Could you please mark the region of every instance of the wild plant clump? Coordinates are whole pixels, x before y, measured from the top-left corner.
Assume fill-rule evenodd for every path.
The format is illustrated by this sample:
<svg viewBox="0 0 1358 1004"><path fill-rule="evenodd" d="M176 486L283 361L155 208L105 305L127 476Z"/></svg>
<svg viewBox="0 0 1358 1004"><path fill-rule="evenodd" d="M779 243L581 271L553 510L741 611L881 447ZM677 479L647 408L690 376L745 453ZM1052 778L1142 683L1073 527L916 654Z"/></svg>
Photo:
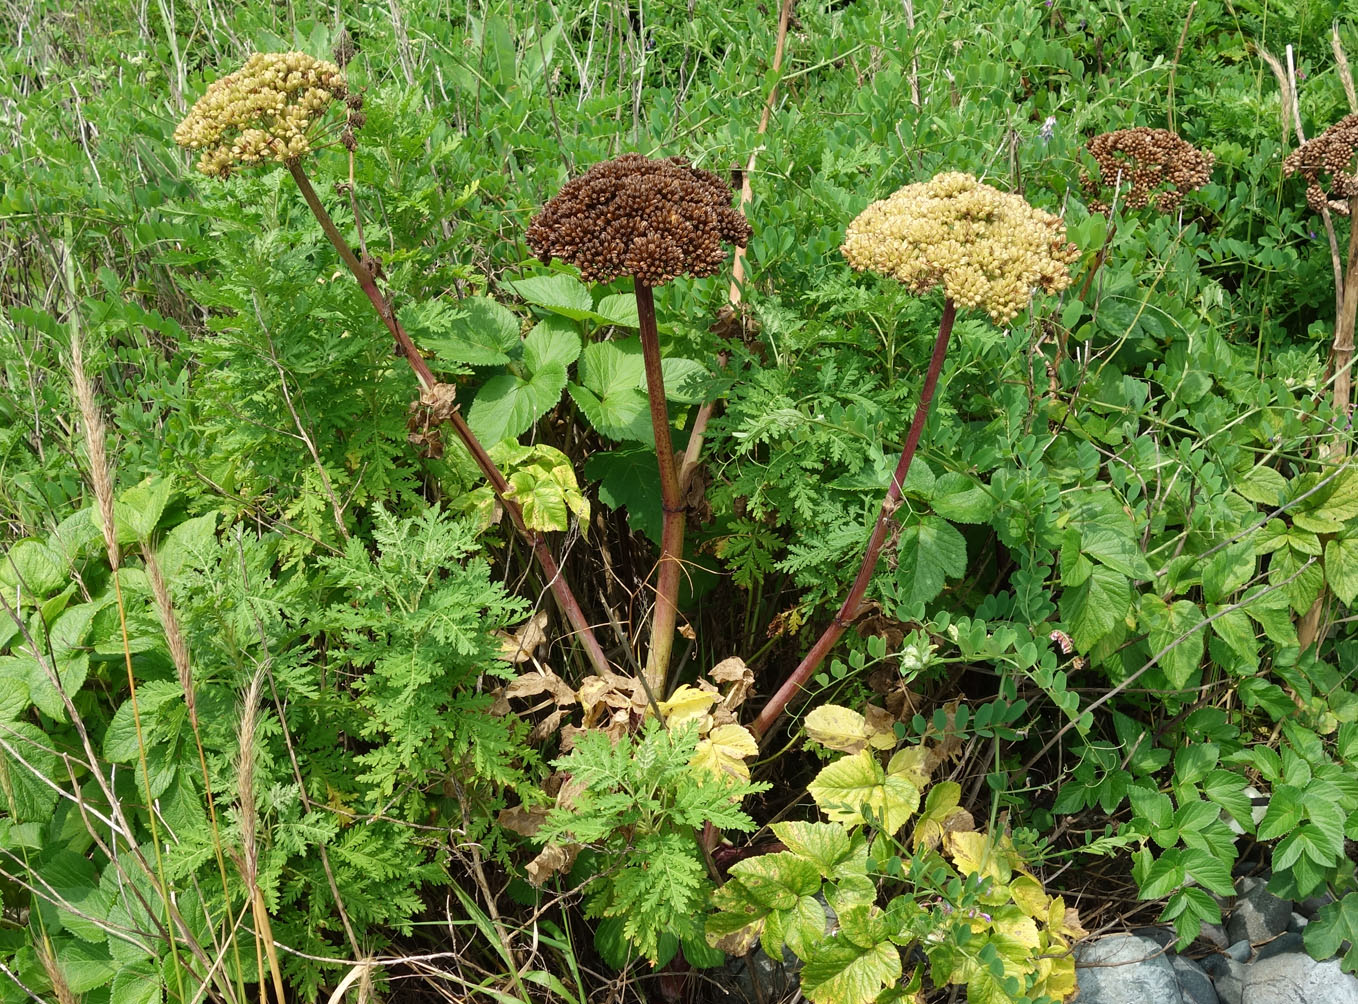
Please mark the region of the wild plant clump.
<svg viewBox="0 0 1358 1004"><path fill-rule="evenodd" d="M745 246L752 230L741 212L731 206L733 191L717 174L693 168L685 158L652 159L639 154L626 154L591 167L585 174L568 182L537 214L526 233L530 249L547 264L554 256L579 268L585 281L605 282L629 274L648 287L660 286L682 274L705 278L719 273L726 260L723 243Z"/></svg>
<svg viewBox="0 0 1358 1004"><path fill-rule="evenodd" d="M1093 195L1108 187L1126 188L1123 200L1126 207L1133 209L1144 208L1154 200L1155 206L1162 213L1172 212L1179 206L1185 193L1199 188L1209 180L1215 158L1211 152L1201 151L1169 130L1137 127L1098 134L1089 141L1087 148L1098 165L1099 179L1083 176L1082 184L1086 192ZM1109 213L1109 203L1097 197L1090 200L1090 208L1096 212Z"/></svg>
<svg viewBox="0 0 1358 1004"><path fill-rule="evenodd" d="M1019 196L1002 192L965 173L943 173L924 183L907 185L886 199L871 204L848 226L842 252L854 270L876 272L897 279L919 294L942 285L946 296L962 308L984 308L997 323L1005 324L1027 306L1035 289L1058 293L1072 283L1068 266L1078 258L1078 249L1066 239L1065 225L1059 217L1033 207Z"/></svg>
<svg viewBox="0 0 1358 1004"><path fill-rule="evenodd" d="M1308 183L1306 194L1307 202L1311 209L1318 213L1325 209L1340 215L1349 215L1349 200L1358 195L1358 173L1352 170L1355 150L1358 146L1358 114L1350 114L1313 139L1305 143L1283 161L1284 176L1300 173ZM1329 175L1328 191L1321 183L1321 174Z"/></svg>
<svg viewBox="0 0 1358 1004"><path fill-rule="evenodd" d="M348 93L344 75L334 63L318 60L302 52L252 54L241 69L212 83L174 132L174 142L188 149L203 151L197 169L212 177L227 177L234 167L248 167L272 161L283 163L305 156L313 147L312 129L334 99L344 99Z"/></svg>

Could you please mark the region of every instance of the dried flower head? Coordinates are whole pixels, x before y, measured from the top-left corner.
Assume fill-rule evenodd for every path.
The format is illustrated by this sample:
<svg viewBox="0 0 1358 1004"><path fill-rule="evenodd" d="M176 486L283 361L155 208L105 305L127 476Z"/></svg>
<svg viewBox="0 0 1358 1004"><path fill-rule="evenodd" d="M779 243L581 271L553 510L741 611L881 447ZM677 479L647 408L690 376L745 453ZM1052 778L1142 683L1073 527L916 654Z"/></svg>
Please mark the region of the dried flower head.
<svg viewBox="0 0 1358 1004"><path fill-rule="evenodd" d="M1358 114L1350 114L1313 139L1305 143L1284 160L1284 176L1301 173L1308 183L1306 195L1308 204L1313 211L1320 212L1326 208L1339 215L1349 215L1349 199L1358 196L1358 174L1353 171L1354 152L1358 147ZM1321 181L1321 174L1329 175L1328 192Z"/></svg>
<svg viewBox="0 0 1358 1004"><path fill-rule="evenodd" d="M871 204L849 225L841 251L855 270L871 270L897 279L919 294L940 285L959 308L983 307L997 323L1006 323L1028 305L1035 289L1058 293L1073 282L1068 267L1078 258L1079 250L1067 240L1062 218L1030 206L1021 196L1004 193L964 173L942 173L926 183L907 185L884 200Z"/></svg>
<svg viewBox="0 0 1358 1004"><path fill-rule="evenodd" d="M639 154L627 154L593 166L583 175L568 182L537 214L527 231L528 246L545 264L555 257L577 266L587 281L606 281L629 274L647 286L658 286L682 274L703 277L715 275L727 259L723 243L745 246L752 232L743 214L731 206L732 190L718 175L693 168L684 158L651 159Z"/></svg>
<svg viewBox="0 0 1358 1004"><path fill-rule="evenodd" d="M203 151L197 169L210 176L226 177L234 167L246 167L271 161L286 162L300 157L312 150L312 129L334 99L347 96L344 76L336 65L299 52L253 54L241 69L211 84L176 129L173 137L178 144L189 149Z"/></svg>
<svg viewBox="0 0 1358 1004"><path fill-rule="evenodd" d="M1209 180L1214 162L1214 154L1198 149L1169 130L1137 127L1100 134L1088 141L1087 148L1098 165L1099 179L1086 175L1082 180L1083 189L1092 196L1107 188L1116 186L1124 190L1123 201L1129 209L1145 208L1153 199L1159 212L1169 213L1177 208L1186 192L1199 188ZM1108 213L1110 205L1098 197L1091 199L1090 206L1094 211Z"/></svg>

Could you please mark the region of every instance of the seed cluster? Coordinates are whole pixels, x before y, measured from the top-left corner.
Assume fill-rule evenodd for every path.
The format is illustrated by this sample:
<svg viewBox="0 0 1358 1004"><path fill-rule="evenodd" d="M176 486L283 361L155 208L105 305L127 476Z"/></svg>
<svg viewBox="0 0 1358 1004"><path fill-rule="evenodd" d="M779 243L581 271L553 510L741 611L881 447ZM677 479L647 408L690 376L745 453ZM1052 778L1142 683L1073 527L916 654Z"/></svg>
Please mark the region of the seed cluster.
<svg viewBox="0 0 1358 1004"><path fill-rule="evenodd" d="M984 308L997 323L1006 323L1027 306L1035 289L1058 293L1073 282L1068 267L1079 257L1079 250L1066 239L1065 225L1059 217L1033 207L1019 196L1002 192L965 173L942 173L926 183L907 185L884 200L873 203L849 225L841 251L855 270L871 270L897 279L919 294L940 285L959 308Z"/></svg>
<svg viewBox="0 0 1358 1004"><path fill-rule="evenodd" d="M234 167L246 167L271 161L286 162L300 157L312 150L310 131L333 99L346 97L347 90L343 74L336 65L299 52L252 54L241 69L211 84L176 129L173 137L180 146L203 151L197 169L210 176L226 177Z"/></svg>
<svg viewBox="0 0 1358 1004"><path fill-rule="evenodd" d="M693 168L685 158L651 159L639 154L627 154L593 166L583 175L568 182L555 197L547 202L531 223L526 234L529 247L546 264L554 257L578 267L586 281L608 281L628 274L647 286L659 286L683 274L701 277L716 275L727 259L723 243L745 246L752 232L743 214L731 206L732 190L718 175Z"/></svg>
<svg viewBox="0 0 1358 1004"><path fill-rule="evenodd" d="M1349 199L1358 196L1358 174L1352 170L1355 149L1358 149L1358 114L1350 114L1315 138L1305 143L1284 160L1284 176L1300 173L1308 183L1306 198L1312 211L1319 212L1326 208L1339 215L1349 215ZM1330 176L1328 192L1321 182L1322 173Z"/></svg>
<svg viewBox="0 0 1358 1004"><path fill-rule="evenodd" d="M1088 141L1087 148L1097 163L1100 177L1096 180L1087 175L1081 180L1085 191L1095 197L1103 189L1116 186L1122 188L1124 205L1133 209L1143 208L1153 201L1161 213L1172 213L1181 203L1184 193L1199 188L1210 180L1215 155L1198 149L1169 130L1137 127L1100 134ZM1097 212L1109 213L1109 203L1097 197L1090 200L1090 208Z"/></svg>

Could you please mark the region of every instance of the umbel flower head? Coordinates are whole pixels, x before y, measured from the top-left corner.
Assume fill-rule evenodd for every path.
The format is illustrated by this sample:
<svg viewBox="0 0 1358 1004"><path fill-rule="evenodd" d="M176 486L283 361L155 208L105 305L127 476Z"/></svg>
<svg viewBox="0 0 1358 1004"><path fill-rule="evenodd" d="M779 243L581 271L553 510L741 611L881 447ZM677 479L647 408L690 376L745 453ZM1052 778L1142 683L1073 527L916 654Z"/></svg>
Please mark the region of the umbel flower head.
<svg viewBox="0 0 1358 1004"><path fill-rule="evenodd" d="M347 96L344 75L334 63L318 60L302 52L252 54L241 69L212 83L175 130L174 142L189 149L202 151L197 169L210 176L226 177L232 169L274 161L282 163L299 158L312 150L312 129L332 101Z"/></svg>
<svg viewBox="0 0 1358 1004"><path fill-rule="evenodd" d="M1125 186L1124 204L1131 209L1144 208L1154 199L1157 209L1164 214L1174 211L1181 202L1184 193L1199 188L1209 180L1214 162L1213 153L1199 150L1169 130L1138 127L1099 134L1089 141L1087 148L1098 164L1099 180L1086 175L1081 183L1087 194L1096 195L1102 189L1116 185ZM1094 197L1089 206L1096 212L1108 213L1109 203Z"/></svg>
<svg viewBox="0 0 1358 1004"><path fill-rule="evenodd" d="M904 186L888 198L871 204L848 226L842 252L854 270L871 270L899 280L918 294L940 285L958 308L984 308L997 323L1006 323L1027 306L1035 289L1058 293L1073 282L1068 267L1078 258L1079 250L1068 241L1061 218L1031 206L1020 196L999 191L966 173L943 173L927 182Z"/></svg>
<svg viewBox="0 0 1358 1004"><path fill-rule="evenodd" d="M693 168L685 158L651 159L639 154L627 154L593 166L583 175L568 182L539 212L526 231L529 248L546 264L554 257L578 267L586 281L608 281L628 274L647 286L658 286L684 274L699 277L716 275L726 260L725 242L744 247L752 231L743 214L731 206L732 190L718 175Z"/></svg>
<svg viewBox="0 0 1358 1004"><path fill-rule="evenodd" d="M1354 152L1358 147L1358 114L1350 114L1290 154L1283 162L1285 177L1299 172L1308 182L1306 195L1308 204L1312 210L1318 213L1327 208L1339 215L1349 215L1349 199L1358 196L1358 174L1353 171ZM1321 181L1321 174L1329 175L1328 192Z"/></svg>

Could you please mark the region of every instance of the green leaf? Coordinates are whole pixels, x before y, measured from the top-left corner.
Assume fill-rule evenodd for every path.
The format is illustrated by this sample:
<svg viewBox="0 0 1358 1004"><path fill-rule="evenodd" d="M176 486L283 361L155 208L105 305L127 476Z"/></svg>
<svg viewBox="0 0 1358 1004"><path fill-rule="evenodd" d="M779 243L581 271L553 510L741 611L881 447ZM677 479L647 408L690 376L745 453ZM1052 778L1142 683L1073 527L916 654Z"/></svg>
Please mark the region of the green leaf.
<svg viewBox="0 0 1358 1004"><path fill-rule="evenodd" d="M1177 852L1169 852L1150 864L1144 878L1139 881L1141 899L1154 900L1164 898L1183 885L1185 878L1185 871L1179 862Z"/></svg>
<svg viewBox="0 0 1358 1004"><path fill-rule="evenodd" d="M63 974L70 990L78 994L87 993L108 983L115 975L117 968L109 954L106 943L94 944L81 940L70 940L62 939L54 943L56 964Z"/></svg>
<svg viewBox="0 0 1358 1004"><path fill-rule="evenodd" d="M1260 464L1236 479L1234 486L1236 491L1251 502L1270 507L1280 505L1287 493L1287 480L1273 468Z"/></svg>
<svg viewBox="0 0 1358 1004"><path fill-rule="evenodd" d="M28 722L0 725L0 798L0 806L15 822L50 821L59 794L43 778L62 779L58 755L49 752L53 743L45 733Z"/></svg>
<svg viewBox="0 0 1358 1004"><path fill-rule="evenodd" d="M164 978L152 962L148 961L128 966L120 966L113 980L108 1004L160 1004Z"/></svg>
<svg viewBox="0 0 1358 1004"><path fill-rule="evenodd" d="M1211 620L1212 631L1225 642L1226 646L1243 660L1248 671L1257 668L1259 659L1259 641L1244 609L1226 609L1218 605L1210 605L1207 612Z"/></svg>
<svg viewBox="0 0 1358 1004"><path fill-rule="evenodd" d="M653 444L653 431L650 424L648 399L644 391L637 389L645 385L644 366L638 338L620 341L592 343L584 347L577 369L579 385L571 384L571 396L587 420L597 431L611 439L624 440L631 439Z"/></svg>
<svg viewBox="0 0 1358 1004"><path fill-rule="evenodd" d="M1211 603L1220 602L1244 585L1255 573L1256 559L1253 546L1248 540L1242 540L1223 548L1209 560L1202 573L1204 597Z"/></svg>
<svg viewBox="0 0 1358 1004"><path fill-rule="evenodd" d="M523 363L534 373L551 364L558 364L564 369L576 361L581 352L581 338L576 324L562 317L552 316L539 321L532 329L523 342Z"/></svg>
<svg viewBox="0 0 1358 1004"><path fill-rule="evenodd" d="M29 596L42 597L61 588L69 577L65 562L59 554L45 543L31 539L20 541L9 548L0 563L0 584L11 588L22 587Z"/></svg>
<svg viewBox="0 0 1358 1004"><path fill-rule="evenodd" d="M909 605L928 602L938 596L949 577L962 577L967 567L965 539L959 531L944 519L930 515L922 515L901 526L898 547L898 561L896 577L902 601Z"/></svg>
<svg viewBox="0 0 1358 1004"><path fill-rule="evenodd" d="M963 473L949 471L940 476L935 483L930 505L937 514L951 521L970 524L983 523L990 519L996 508L995 498L980 482Z"/></svg>
<svg viewBox="0 0 1358 1004"><path fill-rule="evenodd" d="M1303 931L1305 947L1312 956L1319 960L1329 959L1338 953L1346 942L1349 946L1341 962L1341 969L1351 973L1358 973L1358 893L1350 892L1340 900L1326 904L1317 913Z"/></svg>
<svg viewBox="0 0 1358 1004"><path fill-rule="evenodd" d="M576 320L591 318L595 313L592 300L588 290L580 281L564 272L505 282L505 286L524 299L551 312Z"/></svg>
<svg viewBox="0 0 1358 1004"><path fill-rule="evenodd" d="M1197 605L1186 599L1167 604L1155 594L1145 594L1142 598L1139 615L1148 631L1148 644L1153 655L1161 654L1160 664L1170 685L1179 689L1186 687L1200 667L1204 646L1204 633L1200 628L1205 617Z"/></svg>
<svg viewBox="0 0 1358 1004"><path fill-rule="evenodd" d="M500 374L493 377L479 390L469 412L468 423L483 444L492 445L510 439L516 439L559 402L567 381L566 368L557 362L548 362L526 379L511 373Z"/></svg>
<svg viewBox="0 0 1358 1004"><path fill-rule="evenodd" d="M707 398L711 377L706 367L694 360L676 357L664 357L661 361L662 376L665 388L665 395L668 400L684 403L700 403ZM646 394L647 386L644 376L636 388Z"/></svg>
<svg viewBox="0 0 1358 1004"><path fill-rule="evenodd" d="M500 303L488 297L473 296L459 300L440 299L419 304L402 310L402 317L412 339L419 347L433 352L439 362L476 366L503 365L518 357L521 351L519 318Z"/></svg>
<svg viewBox="0 0 1358 1004"><path fill-rule="evenodd" d="M814 946L801 972L801 990L812 1004L866 1004L877 999L883 990L897 982L903 976L899 949L888 940L866 948L860 947L841 935L825 940Z"/></svg>
<svg viewBox="0 0 1358 1004"><path fill-rule="evenodd" d="M1174 811L1172 802L1168 795L1140 785L1130 785L1127 792L1135 816L1146 819L1154 828L1163 829L1172 825Z"/></svg>
<svg viewBox="0 0 1358 1004"><path fill-rule="evenodd" d="M1062 591L1060 602L1061 618L1069 627L1072 639L1079 650L1086 652L1124 618L1130 608L1132 598L1130 584L1126 577L1111 568L1099 565L1080 586Z"/></svg>
<svg viewBox="0 0 1358 1004"><path fill-rule="evenodd" d="M611 508L624 510L631 529L643 531L655 544L660 542L663 516L659 503L660 493L656 456L653 448L617 448L594 453L586 463L585 472L588 478L598 482L598 500Z"/></svg>
<svg viewBox="0 0 1358 1004"><path fill-rule="evenodd" d="M1204 850L1195 848L1188 848L1183 851L1181 860L1188 876L1208 890L1222 896L1230 896L1234 894L1234 887L1231 875L1230 863L1219 858Z"/></svg>
<svg viewBox="0 0 1358 1004"><path fill-rule="evenodd" d="M595 318L605 323L632 328L639 328L639 319L635 293L620 293L603 296L593 310Z"/></svg>
<svg viewBox="0 0 1358 1004"><path fill-rule="evenodd" d="M1324 564L1325 580L1337 597L1346 605L1352 605L1354 600L1358 595L1358 538L1333 539L1325 545Z"/></svg>
<svg viewBox="0 0 1358 1004"><path fill-rule="evenodd" d="M1324 582L1322 567L1291 548L1275 551L1270 560L1268 578L1270 586L1276 588L1286 597L1291 608L1299 615L1307 612L1319 594Z"/></svg>
<svg viewBox="0 0 1358 1004"><path fill-rule="evenodd" d="M1082 550L1096 561L1133 579L1145 580L1152 578L1153 573L1128 525L1126 533L1104 525L1086 523L1081 526Z"/></svg>

